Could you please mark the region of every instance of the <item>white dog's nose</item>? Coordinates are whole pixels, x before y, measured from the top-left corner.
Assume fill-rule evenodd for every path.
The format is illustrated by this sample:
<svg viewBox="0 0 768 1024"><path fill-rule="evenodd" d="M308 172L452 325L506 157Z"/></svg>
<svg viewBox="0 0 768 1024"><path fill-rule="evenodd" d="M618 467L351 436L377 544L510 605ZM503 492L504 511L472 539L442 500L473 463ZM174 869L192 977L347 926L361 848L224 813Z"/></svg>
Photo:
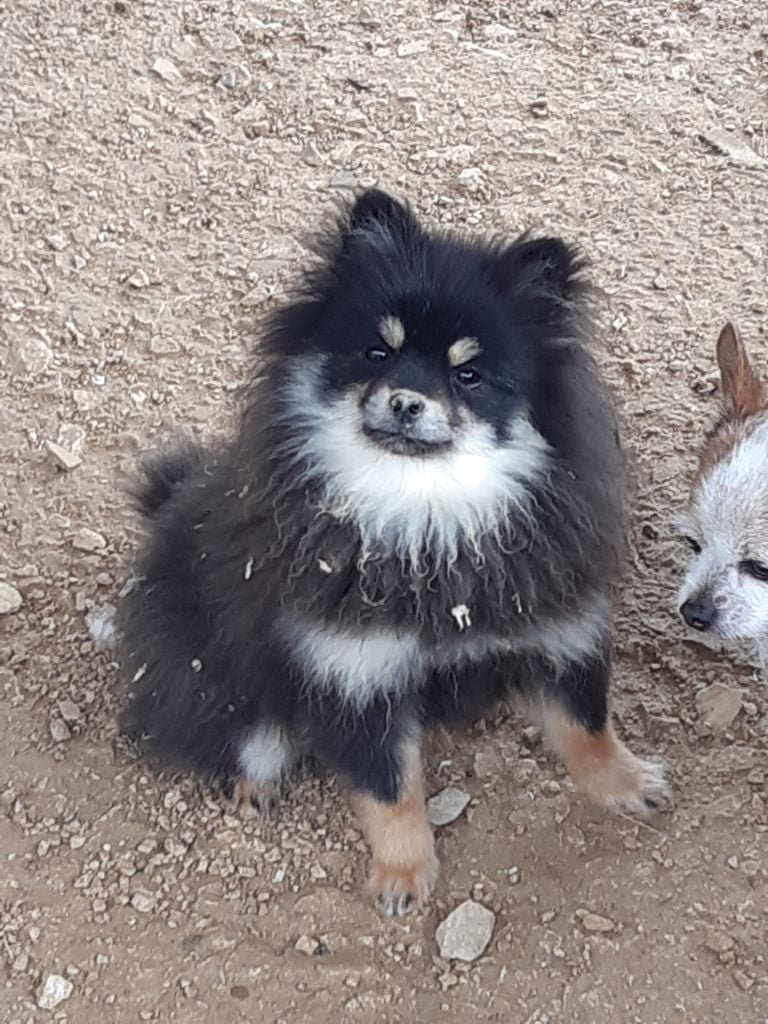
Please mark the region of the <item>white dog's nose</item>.
<svg viewBox="0 0 768 1024"><path fill-rule="evenodd" d="M717 615L717 609L713 601L707 596L700 596L685 601L680 608L680 612L687 625L694 629L704 632L711 628Z"/></svg>

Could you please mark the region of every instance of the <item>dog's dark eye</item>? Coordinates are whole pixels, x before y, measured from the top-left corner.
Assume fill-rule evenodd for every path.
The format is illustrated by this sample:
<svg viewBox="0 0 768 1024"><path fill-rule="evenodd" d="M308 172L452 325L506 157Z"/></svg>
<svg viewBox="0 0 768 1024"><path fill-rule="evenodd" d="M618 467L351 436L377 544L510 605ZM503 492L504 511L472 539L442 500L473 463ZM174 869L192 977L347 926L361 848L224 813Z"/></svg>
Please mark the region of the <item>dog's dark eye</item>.
<svg viewBox="0 0 768 1024"><path fill-rule="evenodd" d="M768 581L768 566L753 560L745 560L740 563L740 569L745 573L760 581Z"/></svg>
<svg viewBox="0 0 768 1024"><path fill-rule="evenodd" d="M695 554L700 554L702 549L700 543L693 538L689 536L685 536L683 539Z"/></svg>
<svg viewBox="0 0 768 1024"><path fill-rule="evenodd" d="M367 350L365 354L367 359L372 362L384 362L388 357L389 353L387 349L382 346L373 346Z"/></svg>
<svg viewBox="0 0 768 1024"><path fill-rule="evenodd" d="M475 369L468 367L461 367L456 372L456 378L459 383L466 387L472 387L479 384L481 380L481 376Z"/></svg>

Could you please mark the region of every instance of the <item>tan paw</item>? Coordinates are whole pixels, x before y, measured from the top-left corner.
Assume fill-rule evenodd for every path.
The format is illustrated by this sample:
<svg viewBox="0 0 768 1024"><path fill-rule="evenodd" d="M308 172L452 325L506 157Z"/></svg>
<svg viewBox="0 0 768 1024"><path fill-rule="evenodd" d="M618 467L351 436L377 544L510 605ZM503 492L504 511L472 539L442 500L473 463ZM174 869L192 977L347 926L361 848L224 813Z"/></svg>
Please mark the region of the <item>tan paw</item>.
<svg viewBox="0 0 768 1024"><path fill-rule="evenodd" d="M599 771L586 775L581 782L582 786L593 799L610 811L646 817L668 806L670 801L670 789L665 777L665 770L663 764L637 757L624 747L619 747L615 756L601 765Z"/></svg>
<svg viewBox="0 0 768 1024"><path fill-rule="evenodd" d="M257 817L263 819L271 819L276 815L280 802L280 794L279 787L274 783L267 783L257 784L243 778L237 778L231 785L229 793L225 792L225 801L228 808L231 812L245 818Z"/></svg>
<svg viewBox="0 0 768 1024"><path fill-rule="evenodd" d="M671 796L662 764L638 758L619 739L609 721L602 730L591 731L571 719L559 706L545 707L545 726L549 741L563 760L575 784L596 802L610 811L642 816L647 816L667 805Z"/></svg>
<svg viewBox="0 0 768 1024"><path fill-rule="evenodd" d="M382 914L392 917L405 915L423 906L430 897L438 875L438 862L436 857L432 854L421 862L405 866L395 866L374 861L370 879L370 889L377 907Z"/></svg>

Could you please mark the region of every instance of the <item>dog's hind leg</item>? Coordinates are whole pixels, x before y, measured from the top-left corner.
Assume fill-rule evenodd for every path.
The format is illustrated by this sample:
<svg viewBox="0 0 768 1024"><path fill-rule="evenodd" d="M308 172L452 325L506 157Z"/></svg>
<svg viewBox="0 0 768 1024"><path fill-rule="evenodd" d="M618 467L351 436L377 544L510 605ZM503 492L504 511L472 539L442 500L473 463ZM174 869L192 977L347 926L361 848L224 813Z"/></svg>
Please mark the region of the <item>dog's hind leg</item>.
<svg viewBox="0 0 768 1024"><path fill-rule="evenodd" d="M280 799L280 785L284 777L296 761L297 753L285 729L279 725L262 723L250 730L240 742L237 761L240 774L228 781L224 788L224 794L232 809L241 814L269 817L276 812Z"/></svg>

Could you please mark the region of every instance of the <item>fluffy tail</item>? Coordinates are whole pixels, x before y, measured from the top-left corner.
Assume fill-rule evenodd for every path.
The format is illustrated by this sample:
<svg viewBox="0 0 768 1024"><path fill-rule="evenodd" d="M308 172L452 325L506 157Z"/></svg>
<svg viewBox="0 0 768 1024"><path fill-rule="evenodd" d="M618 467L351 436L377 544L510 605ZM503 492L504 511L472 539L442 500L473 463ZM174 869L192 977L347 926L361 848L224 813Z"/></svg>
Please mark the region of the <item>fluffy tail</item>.
<svg viewBox="0 0 768 1024"><path fill-rule="evenodd" d="M141 464L142 478L134 488L132 494L138 510L144 517L149 518L157 514L191 477L196 475L203 469L203 451L191 441L180 443L172 450L145 457Z"/></svg>

